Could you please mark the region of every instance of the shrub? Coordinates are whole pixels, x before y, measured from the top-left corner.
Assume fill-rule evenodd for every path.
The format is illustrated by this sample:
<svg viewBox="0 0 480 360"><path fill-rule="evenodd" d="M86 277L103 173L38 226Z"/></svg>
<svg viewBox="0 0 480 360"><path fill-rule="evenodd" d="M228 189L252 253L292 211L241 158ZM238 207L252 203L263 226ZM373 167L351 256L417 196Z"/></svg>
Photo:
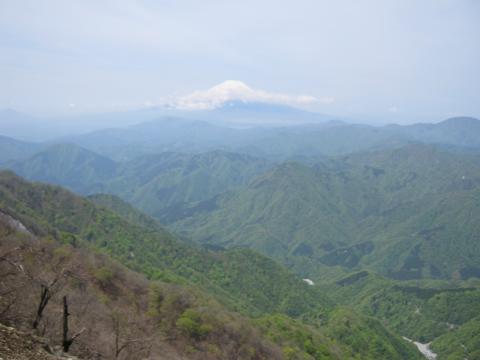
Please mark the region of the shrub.
<svg viewBox="0 0 480 360"><path fill-rule="evenodd" d="M114 273L113 271L110 267L104 266L95 271L93 275L94 275L95 279L100 282L101 285L104 286L108 285L112 280L114 277Z"/></svg>
<svg viewBox="0 0 480 360"><path fill-rule="evenodd" d="M200 339L208 335L212 331L212 326L208 324L204 324L201 317L200 313L192 309L188 309L179 317L176 323L177 328L185 335L195 339Z"/></svg>
<svg viewBox="0 0 480 360"><path fill-rule="evenodd" d="M57 263L62 263L70 259L72 255L72 251L70 247L64 245L55 249L53 252L54 256L54 262Z"/></svg>
<svg viewBox="0 0 480 360"><path fill-rule="evenodd" d="M296 358L297 356L297 352L294 348L287 346L285 346L282 350L282 351L284 355L287 360L292 360Z"/></svg>

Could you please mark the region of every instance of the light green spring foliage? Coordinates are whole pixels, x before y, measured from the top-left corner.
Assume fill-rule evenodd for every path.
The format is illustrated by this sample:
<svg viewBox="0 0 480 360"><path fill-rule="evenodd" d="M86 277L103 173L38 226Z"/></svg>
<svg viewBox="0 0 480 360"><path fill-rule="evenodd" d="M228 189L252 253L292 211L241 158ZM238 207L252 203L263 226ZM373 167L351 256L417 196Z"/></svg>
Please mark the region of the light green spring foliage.
<svg viewBox="0 0 480 360"><path fill-rule="evenodd" d="M286 333L278 341L284 345L285 356L309 359L314 354L328 358L344 358L344 354L355 354L362 349L357 358L369 359L372 354L386 353L398 358L416 359L419 355L411 345L385 330L379 323L348 311L339 318L332 302L319 288L310 286L270 259L247 249L235 249L227 251L211 252L180 243L166 231L152 231L142 226L132 224L118 215L58 187L28 183L8 172L2 172L0 176L0 204L4 210L19 220L35 233L78 246L101 250L113 256L133 269L143 272L151 278L170 282L172 286L198 289L216 298L230 310L237 310L254 317L271 316L281 313L287 323ZM229 311L223 310L224 315L215 315L209 300L194 300L205 296L197 292L178 290L172 298L170 292L157 292L154 296L159 304L151 308L152 317L160 315L168 321L166 314L172 314L170 327L199 341L207 339L219 328L225 328L228 321ZM320 331L323 335L309 344L307 334L302 342L288 343L289 325L303 329L304 333ZM93 273L93 277L106 289L115 274L109 268L98 268ZM372 336L377 340L375 348L370 348L361 338ZM249 354L253 350L244 348L245 353ZM183 301L184 297L195 299ZM368 349L369 356L363 349ZM168 310L175 308L176 312Z"/></svg>
<svg viewBox="0 0 480 360"><path fill-rule="evenodd" d="M404 280L425 278L464 279L480 274L480 244L478 236L480 231L480 162L478 156L445 152L431 146L413 145L405 148L353 155L319 162L315 167L292 162L282 164L252 181L248 186L222 195L210 201L193 205L170 226L175 231L198 242L228 246L246 246L273 257L303 276L321 279L340 277L350 271L368 268L391 278Z"/></svg>

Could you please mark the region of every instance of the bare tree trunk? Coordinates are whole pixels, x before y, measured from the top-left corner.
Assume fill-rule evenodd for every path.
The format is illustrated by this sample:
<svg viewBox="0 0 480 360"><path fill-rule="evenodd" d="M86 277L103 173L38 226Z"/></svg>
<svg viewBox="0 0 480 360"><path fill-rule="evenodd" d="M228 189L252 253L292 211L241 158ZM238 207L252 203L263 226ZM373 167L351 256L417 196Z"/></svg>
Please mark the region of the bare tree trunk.
<svg viewBox="0 0 480 360"><path fill-rule="evenodd" d="M63 299L63 339L62 343L63 349L64 352L68 352L72 342L68 337L68 317L70 314L68 313L68 309L67 296L64 296Z"/></svg>
<svg viewBox="0 0 480 360"><path fill-rule="evenodd" d="M82 334L85 329L85 328L75 334L70 338L68 336L69 329L68 326L68 316L70 316L70 313L68 311L68 307L67 296L63 296L63 336L62 343L63 351L67 353L69 351L70 347L76 338Z"/></svg>
<svg viewBox="0 0 480 360"><path fill-rule="evenodd" d="M137 344L146 342L146 339L138 338L140 339L127 339L121 340L121 330L122 326L119 315L113 314L112 319L113 330L115 338L114 341L115 349L115 359L119 358L121 353L125 350L131 345L137 343Z"/></svg>
<svg viewBox="0 0 480 360"><path fill-rule="evenodd" d="M42 318L43 314L43 312L49 301L51 296L49 289L49 287L44 285L41 285L41 289L40 300L37 310L35 319L33 323L33 329L37 329L39 323Z"/></svg>
<svg viewBox="0 0 480 360"><path fill-rule="evenodd" d="M115 337L115 359L117 359L120 354L120 353L122 350L119 343L120 341L120 322L118 316L119 315L113 315L112 320L113 318L113 325Z"/></svg>

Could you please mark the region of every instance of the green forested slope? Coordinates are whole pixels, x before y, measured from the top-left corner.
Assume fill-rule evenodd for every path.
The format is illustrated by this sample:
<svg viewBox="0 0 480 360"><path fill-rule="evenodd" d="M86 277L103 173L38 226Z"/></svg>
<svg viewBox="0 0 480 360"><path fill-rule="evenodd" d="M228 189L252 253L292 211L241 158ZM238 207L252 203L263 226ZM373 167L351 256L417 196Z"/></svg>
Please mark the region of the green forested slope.
<svg viewBox="0 0 480 360"><path fill-rule="evenodd" d="M4 162L19 160L27 158L33 155L33 154L41 149L41 145L34 143L17 140L12 138L0 135L0 163L6 163Z"/></svg>
<svg viewBox="0 0 480 360"><path fill-rule="evenodd" d="M233 351L243 358L254 360L285 359L282 350L282 342L287 339L281 338L275 343L262 334L251 320L227 309L206 292L192 286L158 281L148 281L143 275L129 270L103 253L93 250L59 243L50 237L36 236L16 229L20 224L17 219L0 212L0 322L2 330L7 329L11 335L15 329L23 331L12 339L0 336L0 355L4 359L93 359L99 356L109 359L138 360L149 358L160 358L198 360L222 360L229 357ZM73 339L67 354L51 355L61 343L62 315L64 305L62 299L66 299L68 306L68 327L70 334L80 334ZM315 341L312 347L326 346L328 359L340 359L344 351L329 345ZM45 357L35 356L32 351L36 342L50 354ZM34 310L38 309L39 294L46 294L49 300L44 303L40 315ZM294 359L305 359L308 354L299 349L299 356ZM31 356L19 356L28 349ZM32 329L34 318L38 326ZM31 341L31 335L36 335L35 341ZM291 322L302 327L295 319Z"/></svg>
<svg viewBox="0 0 480 360"><path fill-rule="evenodd" d="M3 211L12 212L27 226L31 223L37 233L44 235L51 235L59 240L73 244L83 243L105 250L133 268L144 272L153 278L168 278L171 274L206 287L237 307L249 313L258 313L279 311L301 313L330 304L317 289L310 287L277 264L269 259L245 249L233 250L226 252L210 252L180 243L170 234L161 228L151 229L130 223L120 216L87 200L60 188L41 184L30 184L8 172L2 172L0 179L0 199Z"/></svg>
<svg viewBox="0 0 480 360"><path fill-rule="evenodd" d="M443 335L436 339L432 344L433 350L439 355L438 360L452 360L475 359L480 358L480 317L477 316L453 331Z"/></svg>
<svg viewBox="0 0 480 360"><path fill-rule="evenodd" d="M282 164L256 179L246 187L191 206L178 217L171 228L202 243L220 244L226 246L246 245L278 259L304 274L321 276L327 266L336 268L338 273L353 269L369 267L393 278L406 279L427 277L434 278L466 278L480 274L479 222L480 214L480 157L473 155L457 154L441 151L433 146L414 145L401 149L353 155L320 163L314 167L293 163Z"/></svg>
<svg viewBox="0 0 480 360"><path fill-rule="evenodd" d="M373 273L365 271L360 271L347 276L329 284L321 284L323 288L335 302L354 307L358 311L379 320L389 328L399 334L423 343L429 342L441 335L454 331L473 318L480 312L480 284L478 280L464 281L423 280L413 281L401 281L383 278Z"/></svg>
<svg viewBox="0 0 480 360"><path fill-rule="evenodd" d="M245 155L218 151L213 151L202 154L191 154L167 153L145 156L121 165L118 175L107 182L106 191L120 196L149 214L163 220L169 219L184 208L186 203L205 200L223 192L246 184L254 177L266 171L270 166L265 160Z"/></svg>
<svg viewBox="0 0 480 360"><path fill-rule="evenodd" d="M174 237L161 229L151 230L143 226L130 223L126 219L58 187L27 182L9 172L0 172L0 205L3 213L18 220L36 235L70 246L102 250L110 254L132 268L144 272L151 278L185 286L195 285L217 298L230 309L239 310L245 314L268 317L280 313L296 318L279 327L277 323L264 325L274 333L270 337L282 346L283 356L288 359L308 359L335 358L376 359L384 355L393 359L414 359L420 357L412 346L386 330L379 322L347 310L335 309L333 304L319 288L308 285L285 270L273 261L246 249L238 249L225 252L211 252L180 244ZM195 337L197 327L204 321L210 326L217 320L210 320L192 310L177 318L177 326ZM287 335L290 331L303 333L302 338L293 341ZM110 278L109 272L99 270L97 275L102 282ZM372 344L366 340L372 338L377 339ZM301 318L310 326L300 323ZM124 213L129 211L123 208Z"/></svg>
<svg viewBox="0 0 480 360"><path fill-rule="evenodd" d="M224 191L247 184L251 179L267 170L271 165L265 160L246 155L217 151L199 154L167 153L143 156L127 162L117 162L73 144L63 144L52 146L26 159L8 163L3 166L30 180L43 181L64 186L75 192L86 195L102 192L118 195L148 213L162 219L168 219L184 208L186 203L205 200Z"/></svg>
<svg viewBox="0 0 480 360"><path fill-rule="evenodd" d="M287 161L273 167L267 161L249 156L218 151L198 155L171 153L145 156L127 163L117 163L75 146L55 146L11 167L29 178L64 184L79 192L91 193L95 191L113 193L160 220L182 236L205 244L228 247L245 246L274 257L303 276L323 278L367 267L390 277L400 279L429 278L466 278L480 275L479 218L480 159L477 155L444 151L432 146L416 144L397 149L353 154L344 157L318 160L313 166Z"/></svg>
<svg viewBox="0 0 480 360"><path fill-rule="evenodd" d="M91 201L97 205L102 206L106 208L111 210L125 219L130 223L137 224L150 229L151 230L162 230L162 225L158 221L142 212L128 203L118 197L114 195L106 194L99 193L99 194L90 195L86 198Z"/></svg>
<svg viewBox="0 0 480 360"><path fill-rule="evenodd" d="M103 190L104 182L114 176L116 172L116 163L110 159L75 145L69 144L62 144L49 147L24 160L11 163L6 165L9 168L27 178L65 186L80 193L85 194L99 192Z"/></svg>

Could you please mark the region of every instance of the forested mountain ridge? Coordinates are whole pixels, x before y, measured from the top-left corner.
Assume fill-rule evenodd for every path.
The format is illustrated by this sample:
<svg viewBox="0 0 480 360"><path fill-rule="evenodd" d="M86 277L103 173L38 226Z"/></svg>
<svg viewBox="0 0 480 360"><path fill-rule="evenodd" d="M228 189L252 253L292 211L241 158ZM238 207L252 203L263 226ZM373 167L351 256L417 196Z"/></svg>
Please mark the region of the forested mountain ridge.
<svg viewBox="0 0 480 360"><path fill-rule="evenodd" d="M133 126L127 129L104 130L68 138L69 141L97 152L120 160L133 158L143 154L171 151L180 152L205 152L218 149L234 152L246 153L271 159L283 160L301 157L343 155L356 152L400 147L413 143L434 144L478 151L480 144L480 119L465 117L450 118L435 124L392 125L380 126L347 123L336 120L279 127L265 127L233 128L209 123L208 118L202 121L193 119L166 117Z"/></svg>
<svg viewBox="0 0 480 360"><path fill-rule="evenodd" d="M152 153L158 149L170 149L169 145L130 152L146 133L152 132L151 144L155 146L155 131L161 131L157 122L139 125L145 133L131 133L132 142L121 142L122 152L115 160L74 144L62 144L37 148L39 152L2 163L7 167L30 179L62 185L89 198L85 199L59 188L25 181L9 172L2 172L0 178L0 203L4 214L11 216L35 236L65 246L103 252L148 277L149 281L173 284L202 299L192 305L202 307L213 298L226 313L239 312L249 325L267 335L263 340L273 343L274 358L295 354L293 358L340 358L357 355L358 359L379 358L388 353L391 358L415 358L397 335L428 343L441 359L475 356L478 346L472 339L478 331L478 320L475 314L480 273L479 227L480 209L480 164L475 137L477 119L451 119L435 125L421 124L395 129L333 123L279 129L241 130L257 135L247 147L240 137L230 144L241 152L224 151L230 147L213 141L208 152L200 152L199 139L194 137L188 151ZM194 340L197 356L206 354L204 346L219 339ZM183 145L182 124L170 119L171 129ZM225 137L219 142L226 142L237 129L218 129ZM113 137L104 144L106 149L118 142L116 129ZM211 125L199 123L196 131L202 128L207 132ZM169 331L178 332L177 324L170 323ZM316 285L310 286L302 278L311 278ZM370 347L372 337L378 346Z"/></svg>
<svg viewBox="0 0 480 360"><path fill-rule="evenodd" d="M224 359L234 352L240 354L247 359L283 359L282 348L260 334L251 321L227 310L206 293L187 285L180 285L158 281L150 282L142 275L131 271L103 254L80 247L60 243L48 237L22 233L11 226L13 221L20 222L9 215L10 223L3 216L0 220L1 241L0 246L0 269L2 276L0 304L1 309L0 322L22 330L28 335L16 338L14 344L8 336L5 342L0 341L0 355L9 358L30 359L34 357L19 357L29 349L34 349L34 343L27 338L33 334L42 336L42 347L46 350L34 355L47 359L70 359L73 353L83 359L94 359L100 357L130 360L147 358L158 359ZM63 298L68 306L68 339L72 340L66 351L62 340Z"/></svg>
<svg viewBox="0 0 480 360"><path fill-rule="evenodd" d="M480 131L480 121L472 117L453 117L445 120L436 124L415 124L407 126L390 125L385 128L390 131L400 134L412 140L427 143L446 144L459 146L467 148L478 148L480 145L478 134Z"/></svg>
<svg viewBox="0 0 480 360"><path fill-rule="evenodd" d="M328 300L321 294L271 260L245 249L233 250L229 252L212 252L184 244L176 240L174 236L162 228L153 229L132 223L102 206L98 206L61 188L40 184L31 184L8 172L1 172L0 189L2 209L9 214L13 214L28 228L33 228L35 233L43 236L50 235L62 242L75 244L79 242L102 249L136 270L140 270L153 278L159 278L173 276L183 278L206 287L224 297L229 302L248 313L260 313L272 311L292 311L298 314L322 305L330 306ZM235 275L244 268L254 269L258 266L259 270L241 277ZM256 285L263 282L262 290L270 292L269 297L261 293ZM301 301L294 306L288 307L290 297L292 302Z"/></svg>
<svg viewBox="0 0 480 360"><path fill-rule="evenodd" d="M393 278L405 279L420 278L466 278L480 274L479 252L476 246L480 174L480 160L476 154L454 152L432 145L413 144L404 147L360 153L311 161L308 165L291 161L278 164L247 155L216 151L200 154L165 153L157 155L147 155L130 162L115 162L74 145L55 146L26 160L9 164L11 168L28 178L61 184L81 193L105 192L115 194L165 223L183 237L202 243L227 247L240 246L250 247L279 260L304 276L328 276L366 267Z"/></svg>
<svg viewBox="0 0 480 360"><path fill-rule="evenodd" d="M23 174L29 178L54 184L61 184L80 193L88 193L101 192L103 188L103 183L115 175L117 166L115 162L108 158L72 144L59 144L50 146L23 161L11 162L7 166L19 174Z"/></svg>
<svg viewBox="0 0 480 360"><path fill-rule="evenodd" d="M218 150L200 154L164 153L153 155L145 155L134 160L126 162L117 162L73 144L61 144L51 146L27 159L20 161L7 163L4 166L29 179L47 182L64 186L80 194L109 193L118 195L146 212L161 218L161 214L168 214L167 208L180 208L189 202L205 200L213 196L236 187L247 184L252 178L262 173L271 167L271 163L263 159L241 154L231 153Z"/></svg>
<svg viewBox="0 0 480 360"><path fill-rule="evenodd" d="M54 138L41 145L73 143L102 155L118 161L132 160L143 155L165 152L200 153L221 149L225 151L243 153L275 160L282 160L327 156L344 155L357 152L401 147L413 143L434 144L464 152L471 151L479 153L480 120L469 117L460 117L452 118L433 124L392 125L376 126L348 123L336 120L308 123L298 123L298 125L270 127L258 126L253 122L249 128L233 128L228 126L228 121L223 123L209 123L208 118L198 117L193 114L177 116L153 116L150 121L142 122L143 116L138 117L140 123L125 128L113 127L79 135L66 136ZM6 159L17 160L22 158L22 153L13 153ZM38 148L38 143L26 143ZM16 136L3 131L2 135Z"/></svg>
<svg viewBox="0 0 480 360"><path fill-rule="evenodd" d="M182 208L188 203L205 200L228 190L247 184L256 176L262 173L271 167L271 163L263 159L242 154L232 153L217 150L200 154L161 153L163 154L145 156L124 164L120 168L118 176L107 183L105 191L118 195L149 214L161 219L177 208Z"/></svg>
<svg viewBox="0 0 480 360"><path fill-rule="evenodd" d="M324 270L326 266L353 269L366 266L394 278L466 278L476 275L479 269L478 232L478 219L480 215L480 161L478 156L452 153L423 145L412 145L404 148L353 155L320 163L312 167L296 163L281 164L253 181L248 186L217 197L206 206L201 203L194 205L170 227L187 237L202 242L227 246L242 245L251 247L291 265L301 273L311 275L314 267Z"/></svg>
<svg viewBox="0 0 480 360"><path fill-rule="evenodd" d="M18 160L28 158L41 149L41 145L34 143L17 140L12 138L0 135L0 164L10 161Z"/></svg>
<svg viewBox="0 0 480 360"><path fill-rule="evenodd" d="M431 280L401 281L384 278L374 273L366 271L360 271L348 275L334 282L321 286L335 302L353 307L357 311L380 320L384 325L396 333L424 344L431 343L434 352L438 354L438 359L476 359L480 350L480 344L477 340L480 329L478 326L480 305L480 280L472 278L468 281L450 280Z"/></svg>
<svg viewBox="0 0 480 360"><path fill-rule="evenodd" d="M0 360L319 360L480 360L480 0L250 1L195 0L71 1L0 0Z"/></svg>
<svg viewBox="0 0 480 360"><path fill-rule="evenodd" d="M168 351L173 354L180 352L187 359L214 359L241 355L247 359L277 358L282 359L337 359L346 358L372 359L385 355L392 359L421 358L411 345L385 330L380 323L346 309L335 308L322 292L290 274L272 261L247 250L236 250L224 252L210 252L183 245L161 229L152 230L129 222L124 218L58 187L29 183L8 172L0 172L0 204L2 211L2 253L9 261L0 263L8 269L11 263L21 264L29 274L33 268L48 277L54 276L59 264L76 276L61 287L71 300L73 329L87 328L84 338L78 341L78 354L89 357L89 351L104 349L115 342L115 336L128 336L123 333L95 338L97 331L106 335L106 326L116 326L115 315L130 319L132 330L147 336L145 342L132 344L122 355L130 359L143 355L145 351ZM134 274L109 260L108 256L90 253L97 250L110 254L133 269L136 269L161 282L148 289L140 275ZM22 306L30 306L35 298L25 297L21 304L7 311L10 321L18 327L27 327L29 322L16 317L27 312ZM54 299L42 322L47 335L55 341L57 335L48 324L54 324L59 304L60 297ZM23 284L11 294L20 297L23 290L39 286L34 277L23 277L23 272L13 271L11 281ZM226 309L237 309L246 314L262 316L253 322L231 313ZM92 312L81 318L78 308L88 296ZM116 204L127 219L128 208L112 200L107 204ZM89 315L96 316L95 327L89 326ZM23 263L25 254L16 249L29 252L29 264ZM260 328L264 335L253 344L256 333ZM163 332L167 337L149 338L158 331ZM111 311L105 310L105 303L112 307ZM218 298L223 306L210 297ZM127 296L133 292L137 295L133 297Z"/></svg>

